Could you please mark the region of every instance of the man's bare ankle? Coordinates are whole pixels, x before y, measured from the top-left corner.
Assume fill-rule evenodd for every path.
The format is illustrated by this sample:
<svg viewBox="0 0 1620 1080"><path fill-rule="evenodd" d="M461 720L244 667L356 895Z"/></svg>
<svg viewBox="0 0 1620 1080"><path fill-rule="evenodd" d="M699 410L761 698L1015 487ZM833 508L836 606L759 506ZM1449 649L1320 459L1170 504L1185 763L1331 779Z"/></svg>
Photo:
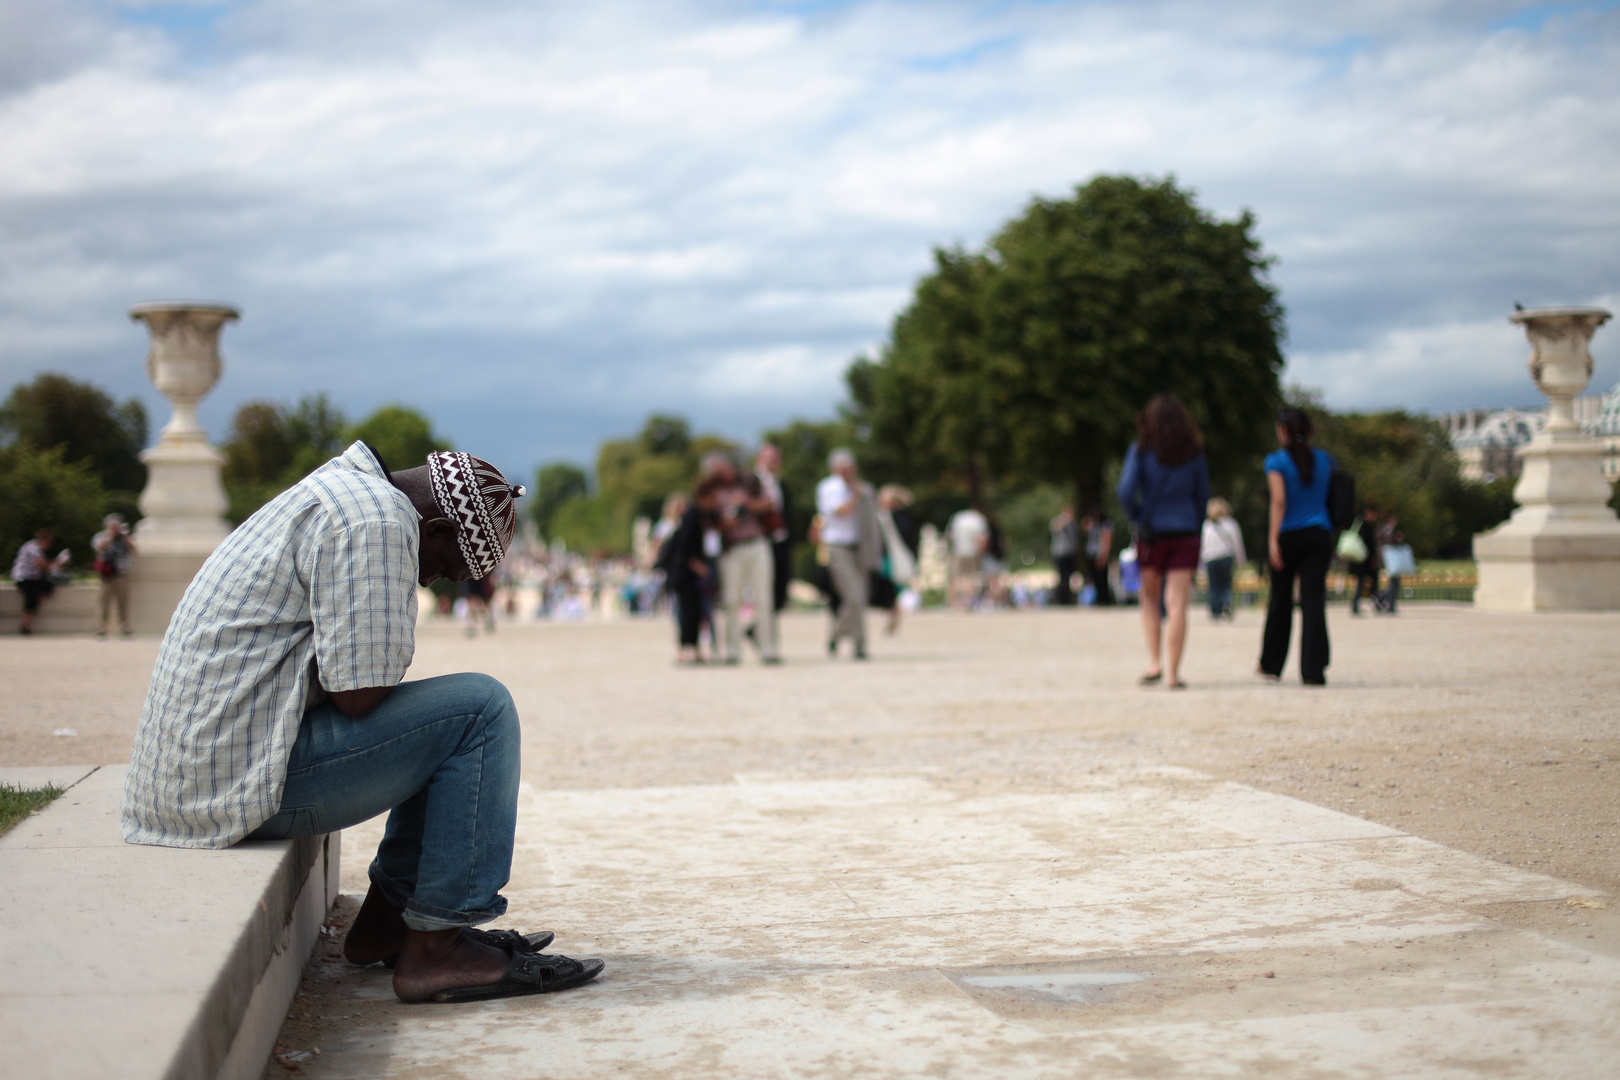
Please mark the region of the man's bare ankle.
<svg viewBox="0 0 1620 1080"><path fill-rule="evenodd" d="M442 990L458 987L485 985L500 981L511 958L503 951L468 939L459 927L435 931L409 930L394 973L393 984L396 995L403 1001L422 1001Z"/></svg>
<svg viewBox="0 0 1620 1080"><path fill-rule="evenodd" d="M344 957L352 963L364 966L387 960L398 955L403 947L407 929L401 913L389 903L381 891L372 884L344 941Z"/></svg>

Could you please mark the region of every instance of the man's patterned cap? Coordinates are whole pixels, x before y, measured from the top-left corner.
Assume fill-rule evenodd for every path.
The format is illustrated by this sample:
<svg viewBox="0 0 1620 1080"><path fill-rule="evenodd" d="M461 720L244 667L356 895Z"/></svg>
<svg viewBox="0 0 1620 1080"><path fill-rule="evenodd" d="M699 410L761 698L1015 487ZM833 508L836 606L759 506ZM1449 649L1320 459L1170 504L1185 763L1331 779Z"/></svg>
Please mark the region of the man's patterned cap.
<svg viewBox="0 0 1620 1080"><path fill-rule="evenodd" d="M510 485L501 472L488 462L462 452L435 452L426 457L434 500L441 514L458 525L458 546L474 578L485 578L499 565L510 547L516 528L515 499L526 494L522 485Z"/></svg>

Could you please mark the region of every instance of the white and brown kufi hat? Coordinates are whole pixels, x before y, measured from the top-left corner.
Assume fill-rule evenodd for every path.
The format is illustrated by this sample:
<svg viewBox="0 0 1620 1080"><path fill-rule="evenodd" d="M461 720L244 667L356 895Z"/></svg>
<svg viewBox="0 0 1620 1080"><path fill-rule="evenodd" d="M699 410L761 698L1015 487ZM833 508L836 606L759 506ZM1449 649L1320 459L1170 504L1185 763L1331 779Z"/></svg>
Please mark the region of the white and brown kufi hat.
<svg viewBox="0 0 1620 1080"><path fill-rule="evenodd" d="M515 499L526 494L522 485L511 485L499 470L486 461L462 452L436 452L428 455L427 463L434 500L441 514L457 524L459 548L474 577L484 578L497 567L509 550L516 528Z"/></svg>

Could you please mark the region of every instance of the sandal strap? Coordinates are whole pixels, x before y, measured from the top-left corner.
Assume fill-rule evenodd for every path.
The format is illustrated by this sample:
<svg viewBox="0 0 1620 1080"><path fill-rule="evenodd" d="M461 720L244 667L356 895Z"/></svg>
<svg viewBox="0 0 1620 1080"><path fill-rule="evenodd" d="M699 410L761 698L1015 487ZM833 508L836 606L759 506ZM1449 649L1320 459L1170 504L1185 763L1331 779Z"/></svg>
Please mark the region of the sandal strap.
<svg viewBox="0 0 1620 1080"><path fill-rule="evenodd" d="M510 929L485 930L476 928L465 928L464 933L476 942L514 953L533 953L538 951L536 944L529 936Z"/></svg>
<svg viewBox="0 0 1620 1080"><path fill-rule="evenodd" d="M506 980L528 983L538 988L544 988L563 980L576 977L583 973L585 968L581 962L558 954L530 953L513 953L505 975Z"/></svg>

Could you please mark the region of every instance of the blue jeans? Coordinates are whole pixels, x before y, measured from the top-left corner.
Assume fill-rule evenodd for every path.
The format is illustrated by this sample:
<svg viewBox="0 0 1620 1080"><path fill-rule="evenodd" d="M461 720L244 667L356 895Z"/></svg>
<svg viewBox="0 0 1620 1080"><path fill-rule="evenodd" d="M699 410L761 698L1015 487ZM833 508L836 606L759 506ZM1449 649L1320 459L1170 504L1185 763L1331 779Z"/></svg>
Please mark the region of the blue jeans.
<svg viewBox="0 0 1620 1080"><path fill-rule="evenodd" d="M371 714L352 720L328 703L306 711L292 750L280 811L247 838L257 840L321 834L346 828L390 810L385 834L369 870L370 879L413 930L429 931L476 925L500 917L508 904L499 891L510 878L520 766L520 729L515 707L503 684L481 674L458 674L400 684Z"/></svg>

